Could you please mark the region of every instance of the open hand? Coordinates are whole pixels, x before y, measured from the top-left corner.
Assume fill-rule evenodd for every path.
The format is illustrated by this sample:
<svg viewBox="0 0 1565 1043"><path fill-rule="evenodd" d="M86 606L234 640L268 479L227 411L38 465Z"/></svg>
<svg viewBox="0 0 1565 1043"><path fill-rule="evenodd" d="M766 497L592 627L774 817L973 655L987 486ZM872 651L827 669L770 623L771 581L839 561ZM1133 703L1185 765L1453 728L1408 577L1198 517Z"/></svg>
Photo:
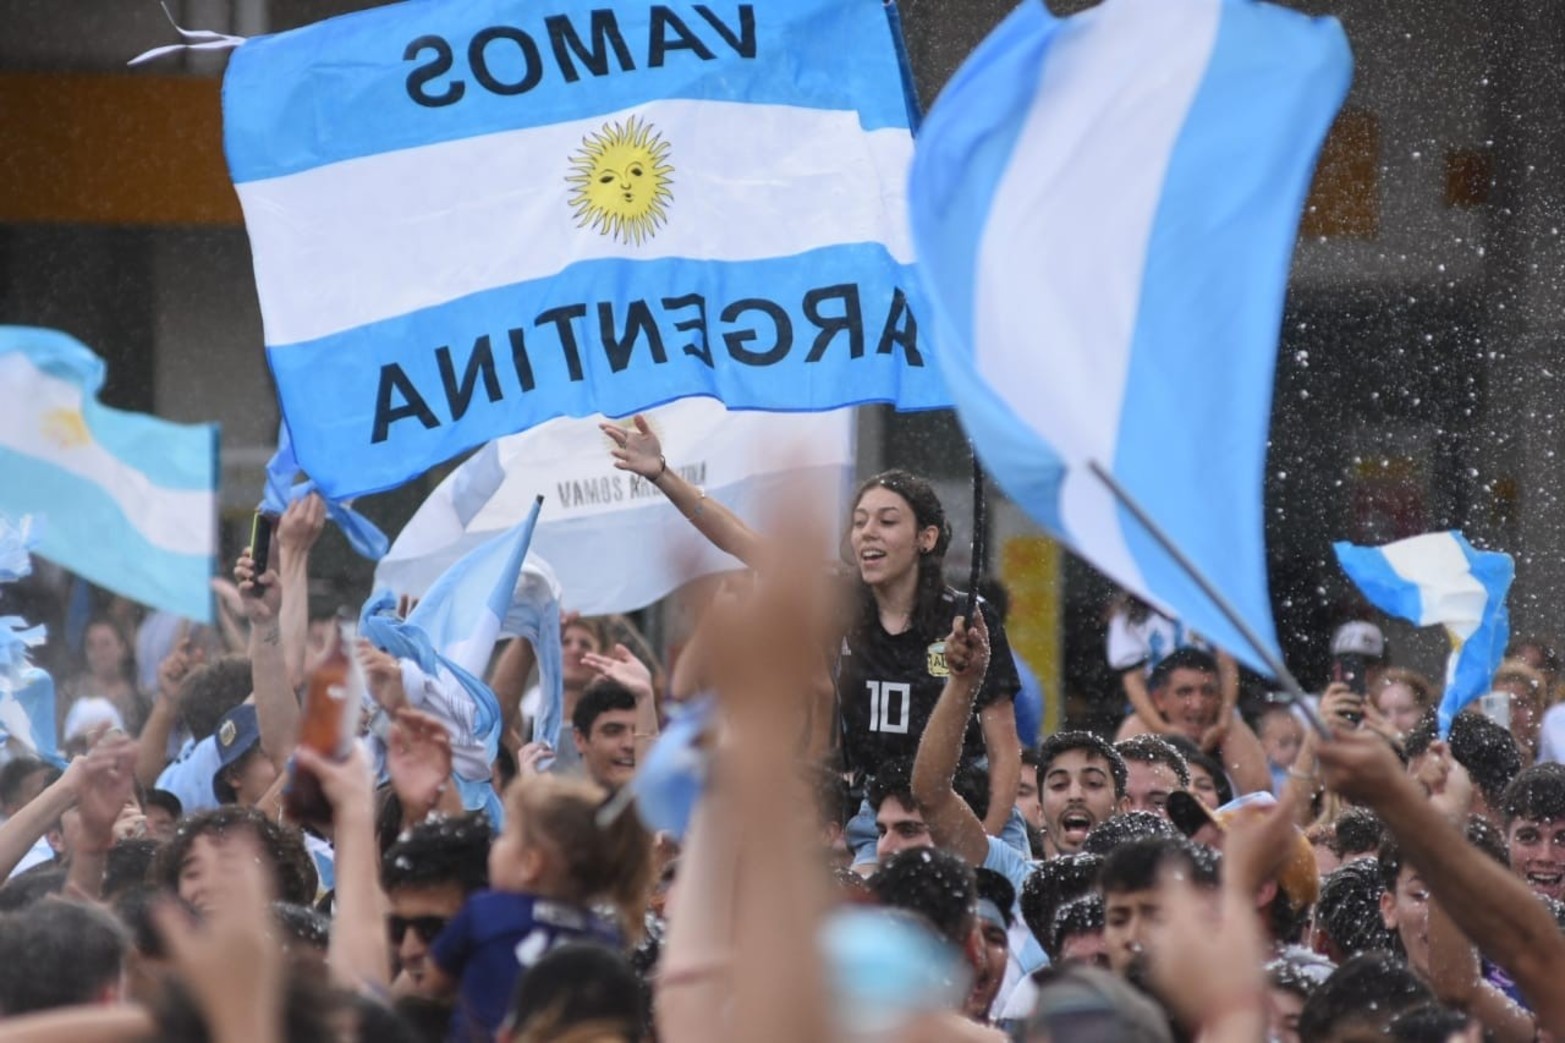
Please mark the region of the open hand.
<svg viewBox="0 0 1565 1043"><path fill-rule="evenodd" d="M600 429L616 446L611 452L617 469L629 471L648 479L654 479L662 473L665 466L660 440L640 413L633 418L634 431L613 423L600 423Z"/></svg>
<svg viewBox="0 0 1565 1043"><path fill-rule="evenodd" d="M582 663L600 675L620 684L635 694L638 700L651 697L653 693L652 677L649 669L624 644L617 644L609 655L586 653L582 656Z"/></svg>
<svg viewBox="0 0 1565 1043"><path fill-rule="evenodd" d="M387 738L386 762L393 788L402 803L405 819L420 820L437 806L448 788L452 772L453 756L448 731L440 721L427 713L404 708L398 711Z"/></svg>

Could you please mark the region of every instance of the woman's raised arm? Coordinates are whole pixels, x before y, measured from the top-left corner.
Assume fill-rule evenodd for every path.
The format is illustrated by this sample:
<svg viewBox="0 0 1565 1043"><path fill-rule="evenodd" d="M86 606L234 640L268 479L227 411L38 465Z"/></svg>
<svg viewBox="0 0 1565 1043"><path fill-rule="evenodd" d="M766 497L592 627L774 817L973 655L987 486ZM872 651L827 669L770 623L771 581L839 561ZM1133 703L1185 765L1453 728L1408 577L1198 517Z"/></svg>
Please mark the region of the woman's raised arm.
<svg viewBox="0 0 1565 1043"><path fill-rule="evenodd" d="M753 568L759 567L764 548L763 538L725 506L707 498L706 494L669 466L659 440L641 414L634 416L634 431L608 422L599 427L617 446L612 452L616 468L638 475L656 486L693 525L697 530L717 547Z"/></svg>

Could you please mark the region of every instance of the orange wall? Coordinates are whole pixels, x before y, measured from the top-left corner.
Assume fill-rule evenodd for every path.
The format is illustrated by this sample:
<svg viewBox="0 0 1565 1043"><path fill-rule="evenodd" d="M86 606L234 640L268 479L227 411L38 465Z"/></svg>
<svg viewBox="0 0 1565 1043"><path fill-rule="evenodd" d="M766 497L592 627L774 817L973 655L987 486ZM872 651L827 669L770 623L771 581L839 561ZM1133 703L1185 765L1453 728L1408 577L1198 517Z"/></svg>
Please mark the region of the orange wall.
<svg viewBox="0 0 1565 1043"><path fill-rule="evenodd" d="M239 225L242 217L222 153L219 79L105 74L54 74L0 73L0 223L72 223L134 225Z"/></svg>

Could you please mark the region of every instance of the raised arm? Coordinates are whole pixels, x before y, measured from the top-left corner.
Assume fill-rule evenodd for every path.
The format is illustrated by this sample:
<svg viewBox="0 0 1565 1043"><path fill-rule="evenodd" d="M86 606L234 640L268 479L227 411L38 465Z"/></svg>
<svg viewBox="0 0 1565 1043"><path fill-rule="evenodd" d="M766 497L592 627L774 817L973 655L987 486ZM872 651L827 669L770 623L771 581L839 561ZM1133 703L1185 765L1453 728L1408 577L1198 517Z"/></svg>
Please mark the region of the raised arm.
<svg viewBox="0 0 1565 1043"><path fill-rule="evenodd" d="M1565 992L1557 987L1565 978L1565 941L1551 917L1541 914L1536 897L1520 879L1470 845L1460 831L1427 800L1420 786L1404 773L1394 753L1382 739L1364 731L1335 728L1333 741L1323 744L1318 755L1328 785L1347 798L1372 807L1394 833L1408 861L1417 867L1434 897L1469 938L1510 973L1532 1004L1542 1028L1556 1034L1565 1033Z"/></svg>
<svg viewBox="0 0 1565 1043"><path fill-rule="evenodd" d="M302 746L298 752L299 764L316 775L333 810L333 836L335 852L336 900L328 958L331 970L341 983L351 988L367 988L383 994L390 988L390 951L384 925L385 901L379 885L379 853L375 837L375 816L371 774L360 744L354 743L349 756L341 762L331 761Z"/></svg>
<svg viewBox="0 0 1565 1043"><path fill-rule="evenodd" d="M279 611L285 600L276 570L269 570L258 579L254 573L254 564L247 547L236 563L234 572L251 626L249 647L256 711L262 751L280 773L285 773L288 759L297 740L300 716L298 699L289 680Z"/></svg>
<svg viewBox="0 0 1565 1043"><path fill-rule="evenodd" d="M66 810L75 805L85 770L85 757L77 757L68 765L63 774L0 826L0 880L6 879L39 839L45 835Z"/></svg>
<svg viewBox="0 0 1565 1043"><path fill-rule="evenodd" d="M659 733L659 725L655 691L650 670L624 644L617 644L609 655L586 653L582 658L582 662L601 676L615 681L633 693L635 701L634 744L637 763L643 763Z"/></svg>
<svg viewBox="0 0 1565 1043"><path fill-rule="evenodd" d="M919 743L913 770L913 796L919 804L936 845L954 852L976 867L983 865L988 856L988 838L982 822L954 790L954 778L959 764L967 723L972 714L974 701L988 666L989 648L987 627L980 611L975 617L977 626L970 630L959 616L945 643L948 678Z"/></svg>
<svg viewBox="0 0 1565 1043"><path fill-rule="evenodd" d="M758 567L764 554L764 541L739 517L723 505L707 498L704 492L684 479L666 460L658 438L641 414L634 417L634 431L609 422L599 426L616 445L612 453L616 468L636 474L655 485L705 537L720 549L752 567Z"/></svg>
<svg viewBox="0 0 1565 1043"><path fill-rule="evenodd" d="M158 689L150 713L139 736L135 770L137 782L145 788L152 788L166 765L168 741L178 719L178 694L180 685L186 675L203 660L201 649L190 638L186 627L182 626L181 634L174 647L158 667Z"/></svg>
<svg viewBox="0 0 1565 1043"><path fill-rule="evenodd" d="M70 839L71 856L66 885L69 894L92 900L100 899L107 855L114 842L114 825L120 813L134 796L135 742L122 734L110 733L88 753L74 813L75 822Z"/></svg>
<svg viewBox="0 0 1565 1043"><path fill-rule="evenodd" d="M526 689L528 679L537 661L537 656L530 642L518 636L510 640L497 658L489 678L489 684L501 708L503 724L502 736L510 735L520 713L520 704Z"/></svg>
<svg viewBox="0 0 1565 1043"><path fill-rule="evenodd" d="M308 637L308 561L310 552L322 531L326 520L325 502L317 493L311 493L289 505L277 523L277 571L282 587L282 602L278 621L289 689L296 691L303 685L305 657Z"/></svg>

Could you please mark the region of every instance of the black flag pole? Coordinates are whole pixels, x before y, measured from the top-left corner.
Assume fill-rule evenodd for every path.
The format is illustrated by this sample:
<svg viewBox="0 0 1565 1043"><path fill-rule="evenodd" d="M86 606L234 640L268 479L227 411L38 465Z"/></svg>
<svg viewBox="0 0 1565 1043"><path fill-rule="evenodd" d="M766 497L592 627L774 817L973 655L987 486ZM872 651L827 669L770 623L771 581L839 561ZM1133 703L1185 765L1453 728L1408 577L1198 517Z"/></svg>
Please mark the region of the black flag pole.
<svg viewBox="0 0 1565 1043"><path fill-rule="evenodd" d="M1087 466L1212 602L1272 672L1291 701L1319 734L1328 739L1332 736L1324 722L1282 660L1265 644L1226 598L1195 565L1108 470L1092 459Z"/></svg>
<svg viewBox="0 0 1565 1043"><path fill-rule="evenodd" d="M973 529L971 548L971 563L968 594L963 618L970 625L974 617L978 595L978 588L986 567L986 514L985 475L976 451L973 451L972 462Z"/></svg>

